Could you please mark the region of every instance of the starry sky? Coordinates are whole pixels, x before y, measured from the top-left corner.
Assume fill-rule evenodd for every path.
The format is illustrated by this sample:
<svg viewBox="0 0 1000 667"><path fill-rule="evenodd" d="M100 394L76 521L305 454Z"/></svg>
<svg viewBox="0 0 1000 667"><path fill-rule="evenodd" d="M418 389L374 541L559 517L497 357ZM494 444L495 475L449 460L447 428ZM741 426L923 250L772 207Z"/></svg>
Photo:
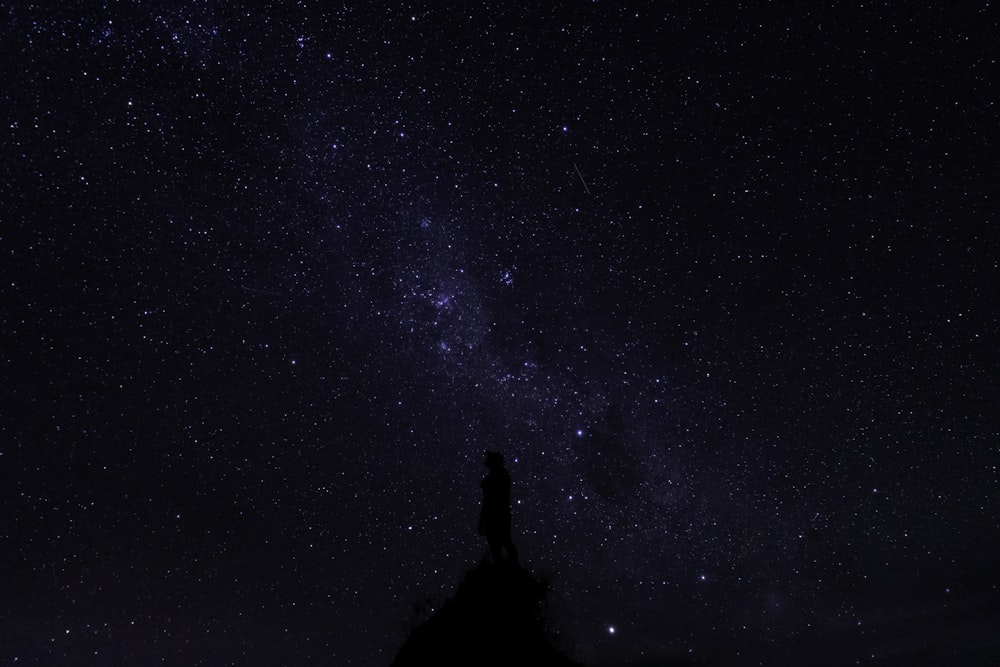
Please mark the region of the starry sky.
<svg viewBox="0 0 1000 667"><path fill-rule="evenodd" d="M707 3L645 2L462 3L448 1L397 3L268 2L9 3L2 8L0 212L0 664L211 664L388 665L415 619L426 618L487 551L476 531L484 449L504 451L514 483L514 539L527 565L551 581L550 619L568 653L594 666L679 655L713 664L994 664L1000 653L998 338L999 333L997 8L988 3Z"/></svg>

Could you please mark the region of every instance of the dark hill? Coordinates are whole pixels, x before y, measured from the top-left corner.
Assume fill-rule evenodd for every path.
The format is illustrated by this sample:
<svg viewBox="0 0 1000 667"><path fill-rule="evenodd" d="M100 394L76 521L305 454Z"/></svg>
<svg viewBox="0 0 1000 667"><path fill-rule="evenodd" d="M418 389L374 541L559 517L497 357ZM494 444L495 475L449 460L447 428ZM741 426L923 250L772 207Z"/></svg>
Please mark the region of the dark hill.
<svg viewBox="0 0 1000 667"><path fill-rule="evenodd" d="M393 667L436 665L464 665L501 666L528 665L574 667L579 666L554 647L546 630L543 614L547 586L516 565L506 563L499 566L484 563L467 574L453 597L428 619L414 629L394 660Z"/></svg>

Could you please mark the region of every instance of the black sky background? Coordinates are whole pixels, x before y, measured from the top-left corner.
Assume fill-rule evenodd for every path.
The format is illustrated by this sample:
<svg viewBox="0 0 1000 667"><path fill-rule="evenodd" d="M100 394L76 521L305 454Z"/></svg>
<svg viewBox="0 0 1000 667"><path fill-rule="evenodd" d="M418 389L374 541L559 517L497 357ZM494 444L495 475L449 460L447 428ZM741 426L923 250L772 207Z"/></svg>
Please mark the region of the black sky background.
<svg viewBox="0 0 1000 667"><path fill-rule="evenodd" d="M211 2L127 4L3 5L0 335L0 664L388 664L406 635L415 605L438 606L487 549L475 530L483 449L505 451L515 486L515 540L529 565L552 578L552 617L570 654L594 665L683 653L713 664L994 664L998 656L998 458L997 10L988 3L866 3L859 7L722 3L272 3L248 7Z"/></svg>

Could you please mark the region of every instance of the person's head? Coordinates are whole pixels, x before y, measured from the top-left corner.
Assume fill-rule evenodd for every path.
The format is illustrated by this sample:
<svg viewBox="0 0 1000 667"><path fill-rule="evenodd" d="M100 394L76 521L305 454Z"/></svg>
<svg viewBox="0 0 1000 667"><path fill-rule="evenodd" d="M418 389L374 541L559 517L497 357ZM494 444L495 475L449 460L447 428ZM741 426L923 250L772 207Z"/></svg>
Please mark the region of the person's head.
<svg viewBox="0 0 1000 667"><path fill-rule="evenodd" d="M500 453L487 450L485 458L485 466L492 470L503 467L504 463L504 456Z"/></svg>

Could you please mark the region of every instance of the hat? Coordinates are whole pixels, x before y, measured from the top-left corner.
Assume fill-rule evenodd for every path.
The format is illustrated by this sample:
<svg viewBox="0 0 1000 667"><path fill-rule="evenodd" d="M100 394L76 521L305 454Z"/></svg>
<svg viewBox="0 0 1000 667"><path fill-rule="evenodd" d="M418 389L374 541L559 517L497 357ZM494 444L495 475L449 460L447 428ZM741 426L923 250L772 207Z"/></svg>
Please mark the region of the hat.
<svg viewBox="0 0 1000 667"><path fill-rule="evenodd" d="M502 453L486 450L485 466L491 468L504 466L504 457Z"/></svg>

